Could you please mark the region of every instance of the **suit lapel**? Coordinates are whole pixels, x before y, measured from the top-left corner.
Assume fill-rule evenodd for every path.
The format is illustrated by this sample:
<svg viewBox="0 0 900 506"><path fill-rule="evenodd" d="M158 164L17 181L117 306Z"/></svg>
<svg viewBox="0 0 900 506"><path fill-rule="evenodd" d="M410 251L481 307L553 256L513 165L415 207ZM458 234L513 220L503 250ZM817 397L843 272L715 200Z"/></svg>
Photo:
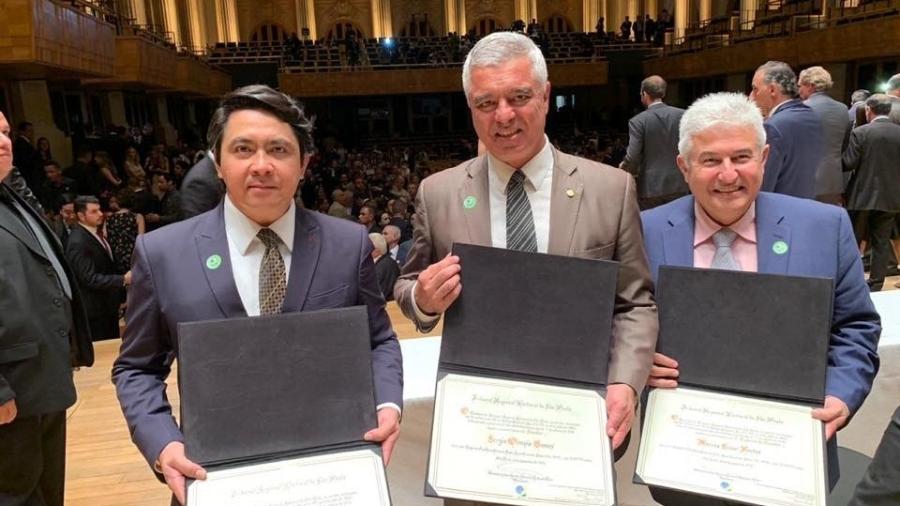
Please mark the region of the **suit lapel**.
<svg viewBox="0 0 900 506"><path fill-rule="evenodd" d="M468 176L461 187L455 205L460 206L464 215L469 242L476 245L491 246L492 242L490 227L491 223L490 202L488 186L488 167L487 156L481 156L473 160L466 168Z"/></svg>
<svg viewBox="0 0 900 506"><path fill-rule="evenodd" d="M694 266L693 251L694 227L695 218L694 213L694 198L686 198L681 204L686 207L674 209L668 218L670 228L665 230L663 239L664 251L664 261L660 264L667 265L690 267Z"/></svg>
<svg viewBox="0 0 900 506"><path fill-rule="evenodd" d="M202 268L219 308L227 318L247 316L246 312L235 284L224 222L224 207L221 202L215 212L208 215L196 238L196 243Z"/></svg>
<svg viewBox="0 0 900 506"><path fill-rule="evenodd" d="M4 228L24 244L30 250L35 254L42 258L47 259L46 255L28 225L24 222L25 216L20 217L18 212L14 207L13 200L17 201L25 212L28 212L28 204L16 197L11 189L0 188L0 193L7 189L8 193L7 197L0 194L0 198L9 198L9 207L3 206L4 210L0 214L0 227ZM41 218L35 217L36 221Z"/></svg>
<svg viewBox="0 0 900 506"><path fill-rule="evenodd" d="M577 219L581 201L583 197L583 183L577 169L577 165L565 155L553 149L554 161L551 195L551 201L549 225L548 253L552 254L569 255L577 223Z"/></svg>
<svg viewBox="0 0 900 506"><path fill-rule="evenodd" d="M291 256L291 265L287 289L283 306L283 313L299 312L305 303L319 259L321 247L321 230L317 223L311 218L308 212L298 207L296 211L294 241Z"/></svg>
<svg viewBox="0 0 900 506"><path fill-rule="evenodd" d="M764 193L760 193L756 202L758 273L787 274L791 243L791 229L783 223L784 214L774 207Z"/></svg>

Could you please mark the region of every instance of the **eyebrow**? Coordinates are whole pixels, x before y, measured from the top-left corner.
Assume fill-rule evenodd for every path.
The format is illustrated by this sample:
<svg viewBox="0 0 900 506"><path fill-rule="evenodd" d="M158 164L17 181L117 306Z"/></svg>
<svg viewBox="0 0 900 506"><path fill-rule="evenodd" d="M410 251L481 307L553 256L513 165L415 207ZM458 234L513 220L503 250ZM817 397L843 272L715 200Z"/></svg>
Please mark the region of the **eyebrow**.
<svg viewBox="0 0 900 506"><path fill-rule="evenodd" d="M291 145L291 141L282 137L277 137L266 141L265 145ZM246 143L255 144L256 141L248 137L240 136L233 139L229 142L229 146L241 143Z"/></svg>

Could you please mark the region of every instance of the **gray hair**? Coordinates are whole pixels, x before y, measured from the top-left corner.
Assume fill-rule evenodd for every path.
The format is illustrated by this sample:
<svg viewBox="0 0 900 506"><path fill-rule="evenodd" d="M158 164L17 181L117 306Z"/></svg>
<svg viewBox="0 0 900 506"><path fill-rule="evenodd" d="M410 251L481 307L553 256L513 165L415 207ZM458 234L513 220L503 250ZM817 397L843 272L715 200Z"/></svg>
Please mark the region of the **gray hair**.
<svg viewBox="0 0 900 506"><path fill-rule="evenodd" d="M860 89L855 91L851 95L851 103L855 104L855 103L864 101L871 96L871 91L864 89Z"/></svg>
<svg viewBox="0 0 900 506"><path fill-rule="evenodd" d="M680 122L678 147L680 154L687 159L692 148L693 137L707 130L724 126L737 127L745 127L753 129L757 140L756 147L761 150L765 144L766 134L763 125L763 117L758 107L747 96L737 93L722 92L707 95L697 100L685 111Z"/></svg>
<svg viewBox="0 0 900 506"><path fill-rule="evenodd" d="M889 93L897 91L900 87L900 73L894 75L888 80L887 85L886 91Z"/></svg>
<svg viewBox="0 0 900 506"><path fill-rule="evenodd" d="M387 254L387 243L385 238L382 234L378 233L369 233L368 236L373 245L374 249L378 251L382 255Z"/></svg>
<svg viewBox="0 0 900 506"><path fill-rule="evenodd" d="M802 85L805 84L810 84L818 92L829 90L833 85L833 81L829 72L820 66L814 66L803 70L799 73L798 83Z"/></svg>
<svg viewBox="0 0 900 506"><path fill-rule="evenodd" d="M886 115L890 114L892 106L892 100L888 95L879 93L871 96L865 102L866 107L876 115Z"/></svg>
<svg viewBox="0 0 900 506"><path fill-rule="evenodd" d="M523 34L514 32L495 32L483 38L469 51L464 64L462 74L462 82L465 94L468 98L471 81L472 68L498 66L516 58L525 57L530 60L534 78L543 88L548 80L547 66L542 53L532 40Z"/></svg>
<svg viewBox="0 0 900 506"><path fill-rule="evenodd" d="M651 98L655 100L664 98L666 94L667 82L660 76L656 75L652 75L643 80L641 83L640 91L647 94Z"/></svg>
<svg viewBox="0 0 900 506"><path fill-rule="evenodd" d="M788 64L780 61L769 61L757 68L757 72L762 72L763 82L767 84L775 84L779 86L783 95L793 98L798 96L797 78L794 72Z"/></svg>

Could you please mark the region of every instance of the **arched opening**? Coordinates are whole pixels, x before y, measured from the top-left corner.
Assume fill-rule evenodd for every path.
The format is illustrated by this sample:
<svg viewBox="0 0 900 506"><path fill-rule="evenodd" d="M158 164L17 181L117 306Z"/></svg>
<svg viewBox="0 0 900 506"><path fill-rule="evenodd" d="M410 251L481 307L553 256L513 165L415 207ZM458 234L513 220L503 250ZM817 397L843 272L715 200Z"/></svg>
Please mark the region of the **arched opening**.
<svg viewBox="0 0 900 506"><path fill-rule="evenodd" d="M289 39L290 35L281 25L267 21L259 25L251 34L250 41L260 43L270 42L273 43L281 43Z"/></svg>
<svg viewBox="0 0 900 506"><path fill-rule="evenodd" d="M434 37L436 34L429 21L427 14L413 14L408 24L403 26L400 31L400 36L405 37Z"/></svg>
<svg viewBox="0 0 900 506"><path fill-rule="evenodd" d="M339 21L332 26L327 33L326 38L333 40L342 41L350 37L350 33L354 34L356 40L363 40L364 36L363 32L351 22L347 21Z"/></svg>
<svg viewBox="0 0 900 506"><path fill-rule="evenodd" d="M547 18L544 24L546 32L551 33L568 33L572 31L572 26L568 19L563 16L558 14L554 14Z"/></svg>
<svg viewBox="0 0 900 506"><path fill-rule="evenodd" d="M502 23L497 18L489 17L485 17L476 21L472 28L477 36L484 36L494 32L503 28Z"/></svg>

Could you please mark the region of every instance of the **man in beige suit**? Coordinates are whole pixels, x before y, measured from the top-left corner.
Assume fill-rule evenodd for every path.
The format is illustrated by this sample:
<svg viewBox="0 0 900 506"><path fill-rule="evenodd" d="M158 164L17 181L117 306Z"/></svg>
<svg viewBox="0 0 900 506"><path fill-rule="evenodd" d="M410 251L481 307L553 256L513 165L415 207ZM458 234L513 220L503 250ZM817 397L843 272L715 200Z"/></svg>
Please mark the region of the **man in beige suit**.
<svg viewBox="0 0 900 506"><path fill-rule="evenodd" d="M459 258L449 254L452 243L459 242L561 255L620 261L621 267L618 284L607 392L608 422L607 431L617 449L627 439L634 416L637 392L642 390L652 361L658 326L643 242L634 181L625 171L562 153L551 145L544 133L550 93L546 64L539 49L527 37L510 32L497 32L482 39L471 49L463 69L463 84L476 132L488 153L424 179L417 194L413 244L394 293L405 315L422 331L430 330L461 292ZM445 504L470 504L447 500Z"/></svg>

